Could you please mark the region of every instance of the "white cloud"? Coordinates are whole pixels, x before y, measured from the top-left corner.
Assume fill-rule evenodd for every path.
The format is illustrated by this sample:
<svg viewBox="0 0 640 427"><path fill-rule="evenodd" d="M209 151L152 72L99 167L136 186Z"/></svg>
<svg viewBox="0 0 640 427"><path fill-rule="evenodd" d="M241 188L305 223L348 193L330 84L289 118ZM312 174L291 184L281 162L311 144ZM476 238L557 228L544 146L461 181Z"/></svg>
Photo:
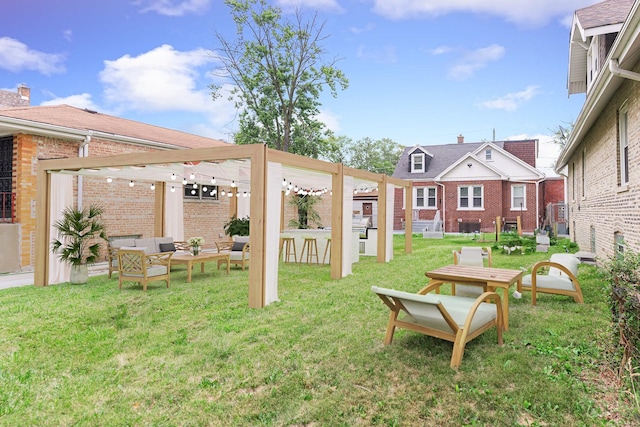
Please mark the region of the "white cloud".
<svg viewBox="0 0 640 427"><path fill-rule="evenodd" d="M68 29L63 31L63 38L68 42L72 42L73 40L73 33L71 29Z"/></svg>
<svg viewBox="0 0 640 427"><path fill-rule="evenodd" d="M285 10L292 10L296 8L305 7L315 10L321 10L327 12L341 13L345 11L340 5L337 0L277 0L276 4L281 7Z"/></svg>
<svg viewBox="0 0 640 427"><path fill-rule="evenodd" d="M353 33L354 34L361 34L367 32L369 32L375 29L375 24L371 23L369 23L362 27L353 27L353 26L349 28L349 32Z"/></svg>
<svg viewBox="0 0 640 427"><path fill-rule="evenodd" d="M463 80L472 76L478 70L485 67L490 62L500 60L504 55L505 51L504 47L496 44L493 44L486 47L470 52L465 55L449 70L448 77L457 80Z"/></svg>
<svg viewBox="0 0 640 427"><path fill-rule="evenodd" d="M396 63L397 61L396 49L395 46L389 45L384 46L378 49L368 50L364 45L360 45L357 50L356 55L359 59L381 63Z"/></svg>
<svg viewBox="0 0 640 427"><path fill-rule="evenodd" d="M482 102L478 105L484 108L509 111L515 111L523 103L531 99L538 94L539 86L532 86L527 87L525 90L507 94L501 97Z"/></svg>
<svg viewBox="0 0 640 427"><path fill-rule="evenodd" d="M87 109L95 111L99 111L105 113L107 113L95 104L92 99L92 95L88 93L83 93L81 94L77 94L65 97L57 97L50 100L42 102L40 105L44 106L59 105L63 104L73 106L78 108Z"/></svg>
<svg viewBox="0 0 640 427"><path fill-rule="evenodd" d="M452 51L453 49L450 47L449 46L443 45L430 50L430 53L433 55L440 55L448 53Z"/></svg>
<svg viewBox="0 0 640 427"><path fill-rule="evenodd" d="M171 16L182 16L190 13L201 14L208 10L211 0L140 0L134 3L143 7L142 8L141 12L155 12L160 15Z"/></svg>
<svg viewBox="0 0 640 427"><path fill-rule="evenodd" d="M176 110L200 112L210 110L212 103L208 89L198 89L197 80L201 75L197 68L213 63L215 59L208 51L201 49L183 52L177 51L170 45L163 45L136 57L126 55L112 61L105 61L105 67L99 74L100 81L105 85L104 94L108 102L126 110L155 111L167 111Z"/></svg>
<svg viewBox="0 0 640 427"><path fill-rule="evenodd" d="M386 0L374 0L374 12L391 19L410 19L420 15L429 17L438 16L459 12L467 12L499 16L509 22L528 27L542 26L555 19L565 22L566 16L571 16L575 10L600 2L601 0L484 0L398 0L391 1Z"/></svg>
<svg viewBox="0 0 640 427"><path fill-rule="evenodd" d="M339 116L332 112L325 110L321 110L319 114L315 118L323 123L324 123L327 128L335 133L339 133L341 130L340 120L340 116Z"/></svg>
<svg viewBox="0 0 640 427"><path fill-rule="evenodd" d="M51 54L31 49L25 44L17 40L7 37L0 37L0 68L16 73L25 70L36 71L46 76L63 73L67 70L63 64L65 57L61 54Z"/></svg>

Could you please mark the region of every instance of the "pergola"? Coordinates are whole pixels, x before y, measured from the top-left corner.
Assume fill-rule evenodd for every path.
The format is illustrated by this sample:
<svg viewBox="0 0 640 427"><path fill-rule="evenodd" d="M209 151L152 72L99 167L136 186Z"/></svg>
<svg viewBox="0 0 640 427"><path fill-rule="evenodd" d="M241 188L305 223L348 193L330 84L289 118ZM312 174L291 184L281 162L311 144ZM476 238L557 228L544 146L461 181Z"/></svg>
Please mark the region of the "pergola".
<svg viewBox="0 0 640 427"><path fill-rule="evenodd" d="M332 247L330 265L332 279L339 279L351 273L350 251L352 223L352 210L353 190L364 184L378 189L378 225L377 262L389 262L393 255L392 235L393 230L394 188L403 187L406 194L411 195L411 182L323 161L271 149L262 144L256 144L127 154L111 156L39 160L38 165L35 247L35 264L34 285L46 287L49 283L50 234L52 187L52 174L63 174L115 177L154 183L155 213L154 231L156 236L164 236L166 189L174 183L175 173L183 175L185 165L196 165L200 179L216 178L250 190L250 235L251 255L249 267L249 307L261 308L277 300L278 265L283 193L283 181L314 189L324 189L331 192L331 231ZM405 253L412 253L411 220L411 196L405 198Z"/></svg>

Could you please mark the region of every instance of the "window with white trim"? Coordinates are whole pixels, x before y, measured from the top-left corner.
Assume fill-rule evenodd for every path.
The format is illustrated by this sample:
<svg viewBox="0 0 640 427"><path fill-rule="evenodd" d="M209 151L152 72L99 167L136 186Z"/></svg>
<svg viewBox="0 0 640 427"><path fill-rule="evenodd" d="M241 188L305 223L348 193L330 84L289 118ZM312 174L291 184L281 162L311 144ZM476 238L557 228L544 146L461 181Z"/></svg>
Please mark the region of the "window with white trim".
<svg viewBox="0 0 640 427"><path fill-rule="evenodd" d="M526 210L526 185L522 184L512 184L511 189L511 210Z"/></svg>
<svg viewBox="0 0 640 427"><path fill-rule="evenodd" d="M417 152L412 154L411 153L410 159L411 157L411 172L414 173L425 172L425 154L421 152Z"/></svg>
<svg viewBox="0 0 640 427"><path fill-rule="evenodd" d="M200 185L193 183L195 184L188 184L183 187L183 191L184 199L205 200L219 200L218 190L218 186L214 185Z"/></svg>
<svg viewBox="0 0 640 427"><path fill-rule="evenodd" d="M436 208L436 187L414 187L414 191L413 208Z"/></svg>
<svg viewBox="0 0 640 427"><path fill-rule="evenodd" d="M626 103L619 109L619 154L618 152L619 160L619 181L621 186L627 185L629 181L629 168L628 145L628 106Z"/></svg>
<svg viewBox="0 0 640 427"><path fill-rule="evenodd" d="M492 161L492 150L491 148L487 148L485 151L485 160L488 161Z"/></svg>
<svg viewBox="0 0 640 427"><path fill-rule="evenodd" d="M483 186L459 186L458 189L458 209L483 209Z"/></svg>

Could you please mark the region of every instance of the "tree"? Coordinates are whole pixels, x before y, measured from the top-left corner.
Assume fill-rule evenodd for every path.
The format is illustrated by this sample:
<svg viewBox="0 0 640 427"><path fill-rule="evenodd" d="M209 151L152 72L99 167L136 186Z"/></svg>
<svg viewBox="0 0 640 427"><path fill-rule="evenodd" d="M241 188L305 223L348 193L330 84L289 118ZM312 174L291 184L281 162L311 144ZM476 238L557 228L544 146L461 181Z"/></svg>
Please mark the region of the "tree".
<svg viewBox="0 0 640 427"><path fill-rule="evenodd" d="M330 139L330 141L336 147L331 153L330 161L339 161L350 167L364 170L376 173L392 175L403 151L404 147L388 138L377 140L366 137L354 143L351 139L344 137Z"/></svg>
<svg viewBox="0 0 640 427"><path fill-rule="evenodd" d="M323 154L328 134L323 123L316 119L319 112L319 96L327 86L333 96L337 96L338 87L345 89L349 84L342 71L335 67L337 59L324 63L325 51L321 44L328 36L323 34L324 24L317 21L317 13L308 21L304 20L301 11L296 9L293 22L283 19L280 8L269 6L266 0L225 0L225 4L229 7L236 26L236 40L228 40L220 32L215 33L220 46L217 50L222 64L214 73L231 81L234 86L230 98L240 110L239 129L235 136L235 142L239 144L262 142L275 149L317 158ZM215 84L210 86L214 98L220 96L222 86Z"/></svg>
<svg viewBox="0 0 640 427"><path fill-rule="evenodd" d="M564 148L568 140L573 128L573 123L570 123L566 126L558 125L557 129L553 130L554 134L553 135L553 142L558 145Z"/></svg>

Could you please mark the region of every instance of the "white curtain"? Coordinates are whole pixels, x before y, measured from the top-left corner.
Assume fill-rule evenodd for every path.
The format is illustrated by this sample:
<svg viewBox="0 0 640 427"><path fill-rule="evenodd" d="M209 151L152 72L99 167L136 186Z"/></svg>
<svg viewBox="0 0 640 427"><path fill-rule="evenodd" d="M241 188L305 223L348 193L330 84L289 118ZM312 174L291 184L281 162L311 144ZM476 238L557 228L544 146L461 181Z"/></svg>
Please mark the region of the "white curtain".
<svg viewBox="0 0 640 427"><path fill-rule="evenodd" d="M343 215L342 258L342 278L352 274L352 263L354 262L353 245L353 202L354 180L353 176L344 176L343 209ZM356 241L356 248L358 244Z"/></svg>
<svg viewBox="0 0 640 427"><path fill-rule="evenodd" d="M279 163L268 162L268 175L266 189L265 236L265 244L266 248L265 255L265 293L264 297L266 305L279 300L278 295L278 268L279 252L278 252L280 233L281 202L282 180L282 165Z"/></svg>
<svg viewBox="0 0 640 427"><path fill-rule="evenodd" d="M50 225L50 233L51 239L59 238L56 230L54 224L62 218L62 213L65 208L73 205L73 176L60 174L51 174L51 178ZM49 284L54 284L66 282L70 281L70 266L65 262L61 262L57 254L50 253L49 260ZM50 246L50 241L45 243Z"/></svg>
<svg viewBox="0 0 640 427"><path fill-rule="evenodd" d="M183 194L183 187L179 185L174 185L175 191L171 193L171 186L167 184L165 192L165 222L164 227L165 233L165 237L172 237L174 241L184 241L184 217Z"/></svg>

